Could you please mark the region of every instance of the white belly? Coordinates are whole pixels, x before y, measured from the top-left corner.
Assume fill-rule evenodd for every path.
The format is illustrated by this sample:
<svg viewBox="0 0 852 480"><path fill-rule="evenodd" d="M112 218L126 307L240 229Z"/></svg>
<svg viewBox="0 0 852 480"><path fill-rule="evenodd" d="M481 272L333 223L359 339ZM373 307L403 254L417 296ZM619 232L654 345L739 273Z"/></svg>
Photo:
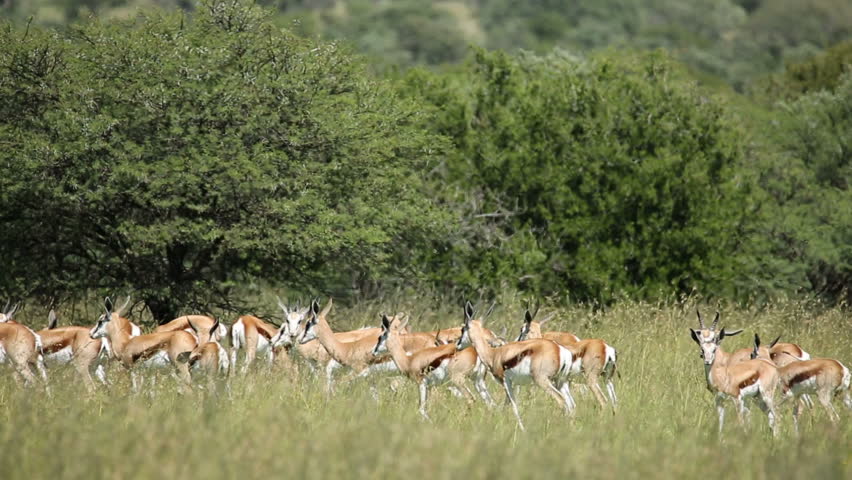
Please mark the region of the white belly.
<svg viewBox="0 0 852 480"><path fill-rule="evenodd" d="M368 369L372 372L396 372L398 369L395 362L389 361L371 365Z"/></svg>
<svg viewBox="0 0 852 480"><path fill-rule="evenodd" d="M258 334L257 346L256 350L258 354L261 353L265 353L269 350L270 346L270 342L262 335Z"/></svg>
<svg viewBox="0 0 852 480"><path fill-rule="evenodd" d="M792 386L791 390L795 394L816 393L817 388L816 380L816 376L811 376L811 377L796 384Z"/></svg>
<svg viewBox="0 0 852 480"><path fill-rule="evenodd" d="M54 362L62 364L65 364L70 362L73 356L73 351L71 346L69 345L53 353L48 354L45 356L45 360L50 362Z"/></svg>
<svg viewBox="0 0 852 480"><path fill-rule="evenodd" d="M7 357L5 349L2 343L0 343L0 364L4 364L6 361L6 357Z"/></svg>
<svg viewBox="0 0 852 480"><path fill-rule="evenodd" d="M506 370L505 375L514 383L528 383L531 379L531 356L526 356L516 365L513 368Z"/></svg>
<svg viewBox="0 0 852 480"><path fill-rule="evenodd" d="M170 360L166 351L160 350L152 356L145 360L141 362L141 366L148 368L153 368L164 367L170 365Z"/></svg>
<svg viewBox="0 0 852 480"><path fill-rule="evenodd" d="M449 363L449 359L442 361L438 368L436 368L428 374L427 380L430 384L435 385L444 383L448 378L448 371L447 367Z"/></svg>
<svg viewBox="0 0 852 480"><path fill-rule="evenodd" d="M760 385L759 381L745 387L740 390L740 397L743 398L751 397L757 395L760 389Z"/></svg>

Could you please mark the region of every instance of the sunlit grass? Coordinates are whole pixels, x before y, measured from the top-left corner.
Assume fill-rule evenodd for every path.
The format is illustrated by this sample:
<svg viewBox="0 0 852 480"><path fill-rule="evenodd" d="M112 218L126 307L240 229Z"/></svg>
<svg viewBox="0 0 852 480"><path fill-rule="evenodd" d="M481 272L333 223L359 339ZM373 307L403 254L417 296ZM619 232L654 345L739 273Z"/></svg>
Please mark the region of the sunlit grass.
<svg viewBox="0 0 852 480"><path fill-rule="evenodd" d="M782 407L781 435L772 439L763 414L754 406L746 428L739 427L731 405L722 441L718 438L711 394L704 387L702 362L686 328L694 325L694 307L624 302L604 312L577 307L566 310L551 325L588 338L601 337L618 349L621 377L615 382L621 404L616 414L598 409L591 395L576 392L578 407L576 418L565 418L549 396L531 387L521 387L518 398L528 431L520 432L495 383L488 385L501 406L491 411L479 403L469 406L443 388L436 389L430 401L431 423L423 422L416 413L416 387L406 380L395 393L388 388L394 379L382 377L341 386L334 397L325 396L322 380L303 369L299 379L260 367L215 396L201 390L178 396L173 378L163 373L151 393L130 395L126 376L118 367L110 370L111 388L87 396L70 370L51 369L52 395L17 388L6 370L0 378L0 470L3 478L223 478L273 476L277 478L391 477L430 478L560 477L633 478L716 475L738 478L849 478L852 474L852 414L838 402L842 426L832 427L821 408L806 412L800 438L793 436L789 404ZM814 356L836 357L850 366L849 315L838 309L816 314L801 304L789 303L762 310L723 309L722 325L747 331L722 343L727 350L748 346L755 330L767 339L781 333L784 340L798 342ZM460 309L448 306L436 313L419 314L426 306L401 302L393 308L412 311L421 329L458 324ZM379 306L363 305L345 309L337 306L331 317L332 327L342 329L375 322ZM507 337L517 334L520 301L495 312L488 322L498 332L507 327ZM370 395L369 383L379 386L378 401Z"/></svg>

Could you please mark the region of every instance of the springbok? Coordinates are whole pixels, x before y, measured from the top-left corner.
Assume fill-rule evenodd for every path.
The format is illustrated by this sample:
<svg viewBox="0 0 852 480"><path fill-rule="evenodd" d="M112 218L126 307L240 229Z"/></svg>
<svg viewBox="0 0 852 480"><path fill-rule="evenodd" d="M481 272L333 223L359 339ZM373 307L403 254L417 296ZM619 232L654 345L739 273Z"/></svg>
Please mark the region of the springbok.
<svg viewBox="0 0 852 480"><path fill-rule="evenodd" d="M804 351L799 345L791 343L779 343L780 335L768 346L763 345L759 345L759 337L755 332L755 341L759 346L758 355L750 354L750 358L761 358L770 360L779 368L783 367L791 363L798 361L811 359L810 354ZM813 402L809 394L802 394L799 398L797 403L802 403L809 408L813 408ZM737 351L740 352L746 349L742 349ZM745 360L740 357L739 361Z"/></svg>
<svg viewBox="0 0 852 480"><path fill-rule="evenodd" d="M228 374L230 370L229 365L229 355L219 342L221 329L219 327L219 321L215 320L213 324L208 328L209 333L209 341L202 343L198 343L194 349L190 352L182 352L177 357L178 362L188 363L189 366L203 373L208 381L208 389L212 392L216 390L216 386L215 379L219 376ZM193 327L194 333L199 334L201 333L190 323Z"/></svg>
<svg viewBox="0 0 852 480"><path fill-rule="evenodd" d="M279 326L250 315L240 316L231 329L231 370L236 368L238 351L245 348L245 354L242 372L245 373L258 354L265 356L269 364L273 363L279 350L288 351L291 347L291 342L285 338L298 330L310 307L301 308L297 306L292 308L277 297L279 307L284 312L284 322ZM289 369L293 367L286 352L278 357L281 366Z"/></svg>
<svg viewBox="0 0 852 480"><path fill-rule="evenodd" d="M328 302L320 313L317 301L312 302L310 314L301 330L298 340L301 345L316 339L333 360L339 364L350 368L352 372L347 380L368 374L370 369L383 371L396 369L395 364L388 356L374 357L372 351L378 337L369 335L350 342L341 341L330 328L327 320L327 316L333 305L333 301L330 297ZM333 391L332 378L327 367L328 380L327 387L329 393Z"/></svg>
<svg viewBox="0 0 852 480"><path fill-rule="evenodd" d="M799 345L792 343L779 343L780 335L768 346L760 345L758 334L755 334L755 343L759 345L758 352L758 357L770 360L779 368L794 362L804 360L811 360L810 354L804 351ZM751 358L755 358L752 354Z"/></svg>
<svg viewBox="0 0 852 480"><path fill-rule="evenodd" d="M271 340L279 331L279 327L252 315L243 315L238 318L231 328L231 354L230 365L235 369L238 362L237 356L240 349L245 349L245 354L242 364L241 372L246 373L258 354L263 355L271 366L275 356Z"/></svg>
<svg viewBox="0 0 852 480"><path fill-rule="evenodd" d="M291 322L287 322L286 329L284 324L271 341L274 349L282 348L289 350L294 350L304 359L311 370L322 369L326 375L326 391L332 391L333 385L334 371L343 365L333 359L323 345L315 338L304 343L299 342L307 323L306 311L300 310L302 318L294 327ZM378 338L381 332L381 328L373 327L368 327L345 332L337 332L333 334L337 340L343 343L358 341L365 338Z"/></svg>
<svg viewBox="0 0 852 480"><path fill-rule="evenodd" d="M836 359L822 358L805 359L800 357L792 358L790 362L778 367L778 372L780 376L783 397L779 405L791 398L794 398L793 416L795 431L799 434L799 423L800 399L806 398L806 394L816 394L819 401L823 406L828 414L831 421L836 424L839 420L839 416L832 404L833 397L842 395L844 404L847 408L852 409L852 396L850 396L850 370ZM755 334L752 358L761 359L771 361L770 349L761 346L759 336ZM792 353L783 356L793 357Z"/></svg>
<svg viewBox="0 0 852 480"><path fill-rule="evenodd" d="M57 327L58 320L55 311L51 309L48 316L48 327L37 332L42 340L42 348L46 361L62 364L72 363L82 380L85 387L91 392L95 390L95 386L91 373L94 367L95 374L101 383L106 384L104 362L109 356L110 350L108 342L103 339L92 339L89 334L91 327L73 326Z"/></svg>
<svg viewBox="0 0 852 480"><path fill-rule="evenodd" d="M732 362L733 355L723 350L720 345L724 338L739 334L743 330L726 331L724 327L720 330L716 331L720 315L717 311L712 327L708 329L704 325L699 312L700 330L690 329L691 338L699 345L705 368L705 375L708 389L715 393L715 402L718 415L719 433L722 433L725 411L723 402L725 398L732 398L736 402L739 422L744 425L744 417L747 412L745 400L750 397L755 397L761 409L767 413L768 422L773 434L777 435L776 409L775 399L780 383L779 370L769 361L758 359L752 359L740 362Z"/></svg>
<svg viewBox="0 0 852 480"><path fill-rule="evenodd" d="M485 402L490 405L494 403L484 384L485 366L479 359L473 346L459 351L454 342L425 348L409 353L404 348L400 330L403 326L395 316L393 321L383 314L382 319L382 333L372 351L374 357L389 352L398 370L418 385L420 397L419 412L425 419L429 419L426 406L429 388L449 380L469 402L473 401L473 394L464 382L468 375L474 376L474 385Z"/></svg>
<svg viewBox="0 0 852 480"><path fill-rule="evenodd" d="M299 343L304 345L316 339L336 363L350 368L352 372L343 382L347 382L357 377L363 377L375 372L396 370L396 365L389 355L377 357L372 354L373 347L375 346L381 331L377 335L373 334L374 329L364 329L370 330L370 334L349 342L343 341L331 330L326 317L332 306L333 302L331 297L321 313L319 309L319 305L316 301L312 302L311 311L302 328L297 334ZM408 352L413 352L434 345L434 338L426 335L410 335L406 334L402 336L404 349ZM327 388L329 392L333 391L332 369L333 365L330 361L326 369L328 381Z"/></svg>
<svg viewBox="0 0 852 480"><path fill-rule="evenodd" d="M488 343L481 319L473 319L474 313L472 305L468 300L464 308L465 321L457 346L460 348L472 343L478 356L491 372L494 377L504 388L521 430L525 430L513 392L513 383L533 382L548 393L569 414L573 413L575 403L570 391L570 387L567 381L573 361L573 356L569 350L553 341L542 339L535 339L509 343L494 348ZM525 315L531 316L528 310Z"/></svg>
<svg viewBox="0 0 852 480"><path fill-rule="evenodd" d="M27 326L18 323L13 320L13 316L17 308L17 304L10 309L8 303L0 315L0 364L10 363L13 370L13 376L19 385L23 379L24 385L30 386L34 384L36 378L31 367L35 367L42 379L45 389L47 389L47 377L42 350L42 341L39 335Z"/></svg>
<svg viewBox="0 0 852 480"><path fill-rule="evenodd" d="M616 370L617 354L616 349L599 339L593 339L579 340L577 336L571 333L554 331L542 332L540 327L549 320L552 316L546 318L540 322L534 321L535 313L530 315L528 309L517 341L522 341L526 339L545 339L553 341L569 350L572 354L574 360L570 370L572 374L583 373L587 383L602 408L606 407L607 402L600 387L600 380L602 376L606 387L608 396L614 411L617 405L617 398L612 378Z"/></svg>
<svg viewBox="0 0 852 480"><path fill-rule="evenodd" d="M216 323L216 334L220 340L228 336L228 330L226 326L213 318L205 315L183 315L155 328L153 333L161 333L182 330L197 335L199 330L211 331L211 327Z"/></svg>
<svg viewBox="0 0 852 480"><path fill-rule="evenodd" d="M191 378L187 362L177 362L177 356L184 352L192 352L199 343L206 343L209 339L211 333L207 330L200 330L199 339L184 330L179 330L168 332L154 333L132 337L127 333L130 329L129 320L112 311L112 302L107 298L104 305L105 313L100 316L96 324L90 331L90 337L94 339L107 338L116 357L130 374L133 388L137 392L139 387L136 371L134 367L141 363L150 366L156 366L172 364L175 368L181 390L191 388Z"/></svg>

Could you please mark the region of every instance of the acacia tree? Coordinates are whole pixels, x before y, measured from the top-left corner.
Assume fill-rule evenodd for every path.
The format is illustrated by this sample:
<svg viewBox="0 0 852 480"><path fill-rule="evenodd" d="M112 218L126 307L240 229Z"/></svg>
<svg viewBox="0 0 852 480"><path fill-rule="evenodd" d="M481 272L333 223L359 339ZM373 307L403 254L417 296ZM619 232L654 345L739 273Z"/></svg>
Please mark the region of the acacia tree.
<svg viewBox="0 0 852 480"><path fill-rule="evenodd" d="M5 228L0 229L0 261L5 269L0 285L7 294L60 296L79 289L129 289L147 304L157 321L169 320L183 308L209 308L226 304L235 285L259 277L299 285L345 278L351 272L380 273L391 268L388 260L424 235L440 235L446 223L421 192L417 171L441 146L440 140L418 129L418 105L396 98L385 85L368 77L359 61L333 43L318 43L298 38L269 24L266 11L242 2L203 1L193 18L152 10L128 22L87 21L66 34L31 29L25 32L6 25L0 35L0 210Z"/></svg>

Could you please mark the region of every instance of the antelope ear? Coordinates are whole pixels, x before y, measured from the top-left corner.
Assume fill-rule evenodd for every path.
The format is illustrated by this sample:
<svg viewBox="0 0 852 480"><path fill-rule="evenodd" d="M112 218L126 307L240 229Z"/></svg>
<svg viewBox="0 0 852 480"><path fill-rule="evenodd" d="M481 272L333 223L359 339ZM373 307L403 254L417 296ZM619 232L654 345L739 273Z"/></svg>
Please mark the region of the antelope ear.
<svg viewBox="0 0 852 480"><path fill-rule="evenodd" d="M468 300L467 300L464 309L465 320L472 319L474 312L472 303Z"/></svg>
<svg viewBox="0 0 852 480"><path fill-rule="evenodd" d="M530 311L528 310L525 311L524 322L527 324L531 323L533 319L533 317Z"/></svg>
<svg viewBox="0 0 852 480"><path fill-rule="evenodd" d="M382 319L381 317L382 324L382 328L387 329L391 328L390 327L390 321L387 315L386 314L382 314Z"/></svg>
<svg viewBox="0 0 852 480"><path fill-rule="evenodd" d="M780 335L773 340L769 346L769 348L771 348L775 346L778 342L780 340L780 336L782 335Z"/></svg>
<svg viewBox="0 0 852 480"><path fill-rule="evenodd" d="M47 327L48 330L55 329L58 323L58 320L55 312L52 308L49 313L48 318L49 321Z"/></svg>
<svg viewBox="0 0 852 480"><path fill-rule="evenodd" d="M315 315L319 314L320 310L320 307L317 299L312 300L311 308L311 312Z"/></svg>
<svg viewBox="0 0 852 480"><path fill-rule="evenodd" d="M754 335L754 346L756 351L759 347L761 342L760 341L759 336L756 332Z"/></svg>
<svg viewBox="0 0 852 480"><path fill-rule="evenodd" d="M741 329L730 331L725 331L724 327L723 327L720 333L719 338L721 339L724 337L728 337L737 335L743 332L743 329Z"/></svg>
<svg viewBox="0 0 852 480"><path fill-rule="evenodd" d="M698 337L698 335L696 331L694 329L690 328L691 337L696 343L700 345L701 343Z"/></svg>
<svg viewBox="0 0 852 480"><path fill-rule="evenodd" d="M210 330L211 336L212 338L212 335L217 333L220 323L218 319L215 319L214 323L211 328Z"/></svg>

